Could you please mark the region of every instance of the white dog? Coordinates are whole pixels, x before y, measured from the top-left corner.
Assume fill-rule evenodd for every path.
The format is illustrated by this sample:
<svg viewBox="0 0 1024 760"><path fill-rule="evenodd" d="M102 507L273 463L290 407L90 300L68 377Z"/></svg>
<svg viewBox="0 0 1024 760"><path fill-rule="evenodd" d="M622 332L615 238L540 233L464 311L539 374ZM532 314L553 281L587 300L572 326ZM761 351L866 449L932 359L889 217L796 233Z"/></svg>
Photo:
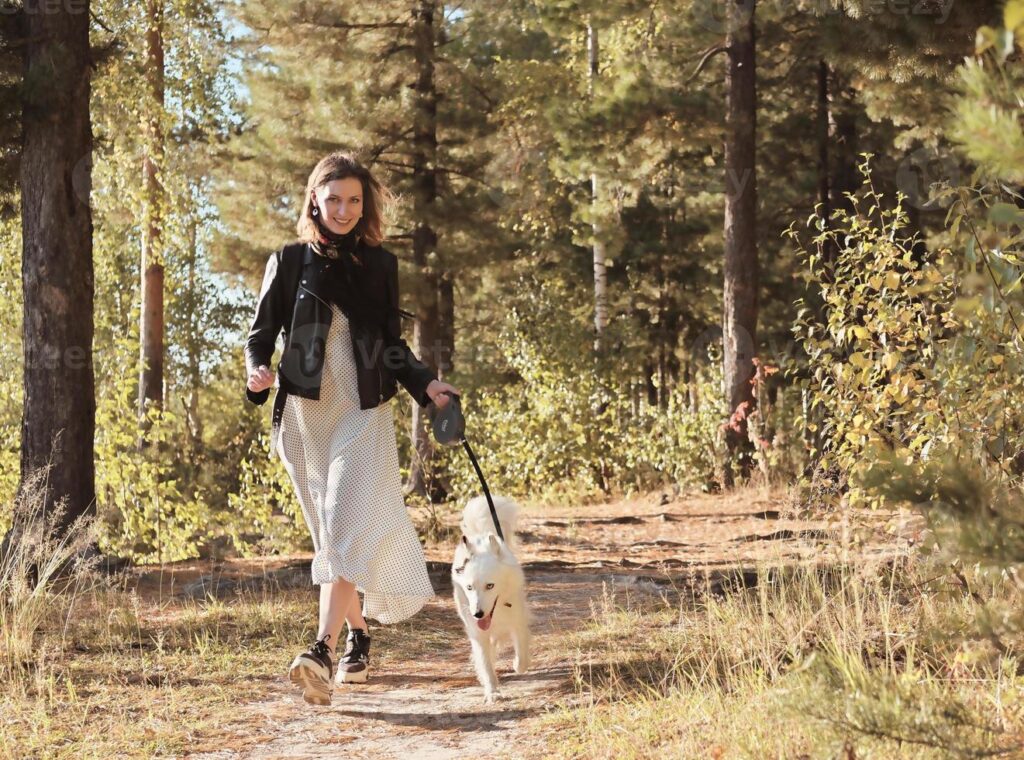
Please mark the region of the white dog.
<svg viewBox="0 0 1024 760"><path fill-rule="evenodd" d="M515 534L519 508L512 500L495 495L493 499L505 540L497 536L485 496L470 499L464 510L461 525L463 536L456 549L452 565L452 576L455 604L470 640L474 667L485 692L485 702L492 703L498 695L498 682L495 666L497 646L510 639L514 649L513 667L516 673L525 673L530 664L530 647L529 613L526 603L525 575L514 553L517 549Z"/></svg>

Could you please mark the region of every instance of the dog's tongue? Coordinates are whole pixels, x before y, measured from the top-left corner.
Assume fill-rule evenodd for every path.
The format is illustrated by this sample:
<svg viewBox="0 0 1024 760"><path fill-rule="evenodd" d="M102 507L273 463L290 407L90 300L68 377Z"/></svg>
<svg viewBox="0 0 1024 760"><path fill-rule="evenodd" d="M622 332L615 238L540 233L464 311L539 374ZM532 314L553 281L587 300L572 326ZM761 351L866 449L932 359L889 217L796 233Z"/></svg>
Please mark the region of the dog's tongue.
<svg viewBox="0 0 1024 760"><path fill-rule="evenodd" d="M492 621L492 616L493 615L489 614L484 617L477 620L477 624L480 629L485 631L489 629Z"/></svg>

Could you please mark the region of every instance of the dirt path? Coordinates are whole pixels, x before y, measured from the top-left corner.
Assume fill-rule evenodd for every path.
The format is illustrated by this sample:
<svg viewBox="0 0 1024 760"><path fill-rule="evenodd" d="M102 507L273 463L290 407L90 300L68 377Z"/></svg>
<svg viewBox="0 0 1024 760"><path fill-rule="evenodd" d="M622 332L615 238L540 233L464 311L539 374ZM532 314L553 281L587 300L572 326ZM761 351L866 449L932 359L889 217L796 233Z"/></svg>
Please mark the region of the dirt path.
<svg viewBox="0 0 1024 760"><path fill-rule="evenodd" d="M536 716L567 694L571 667L557 643L560 635L581 623L589 614L590 599L602 589L589 574L531 573L531 602L535 616L535 663L530 672L520 676L511 673L507 657L500 667L502 698L494 705L484 705L481 689L470 667L468 643L453 636L453 644L447 655L414 661L394 661L376 666L369 683L336 690L331 707L309 707L284 678L266 688L262 698L244 706L247 716L240 716L239 726L258 722L267 742L244 752L193 753L189 758L320 758L331 756L390 758L449 758L464 754L484 758L501 757L520 741L517 729L527 717ZM461 632L461 623L452 617L450 601L440 597L418 615L426 625L447 627L452 634Z"/></svg>
<svg viewBox="0 0 1024 760"><path fill-rule="evenodd" d="M530 510L523 521L521 561L526 565L534 623L533 668L521 677L511 673L509 656L499 666L503 698L495 705L485 705L469 662L469 647L443 580L434 584L440 595L415 617L416 628L435 639L415 657L392 653L376 661L370 683L337 689L330 707L307 706L284 677L260 687L259 697L241 706L237 721L225 727L221 747L239 747L186 755L192 759L365 757L414 759L467 757L486 758L540 756L545 742L531 719L574 698L572 665L574 657L565 635L584 626L604 595L674 596L702 570L732 578L749 572L758 560L821 561L834 551L835 526L785 519L777 504L748 497L697 496L673 502L660 498L582 508L549 508ZM447 560L441 547L427 555L436 562ZM900 548L889 543L879 554Z"/></svg>

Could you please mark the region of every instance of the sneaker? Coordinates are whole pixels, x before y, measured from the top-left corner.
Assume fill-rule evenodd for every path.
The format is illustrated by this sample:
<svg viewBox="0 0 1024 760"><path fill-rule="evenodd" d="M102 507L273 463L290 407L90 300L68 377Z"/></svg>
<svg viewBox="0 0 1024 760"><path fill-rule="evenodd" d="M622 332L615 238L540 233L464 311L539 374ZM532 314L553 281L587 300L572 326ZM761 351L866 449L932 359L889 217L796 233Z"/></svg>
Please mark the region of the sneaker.
<svg viewBox="0 0 1024 760"><path fill-rule="evenodd" d="M339 661L336 679L336 683L365 683L368 678L368 667L371 638L365 630L356 628L350 631L347 641L347 647L345 653Z"/></svg>
<svg viewBox="0 0 1024 760"><path fill-rule="evenodd" d="M331 693L333 688L334 660L326 643L331 634L327 634L294 659L289 669L290 681L303 689L303 698L308 704L329 705L331 701Z"/></svg>

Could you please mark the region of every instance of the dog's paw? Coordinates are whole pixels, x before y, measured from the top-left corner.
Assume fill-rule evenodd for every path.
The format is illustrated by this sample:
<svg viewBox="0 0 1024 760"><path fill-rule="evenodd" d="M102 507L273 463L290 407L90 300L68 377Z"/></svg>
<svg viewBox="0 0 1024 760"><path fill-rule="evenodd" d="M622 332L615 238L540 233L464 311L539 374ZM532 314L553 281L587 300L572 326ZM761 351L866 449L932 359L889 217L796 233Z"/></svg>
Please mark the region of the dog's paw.
<svg viewBox="0 0 1024 760"><path fill-rule="evenodd" d="M490 692L485 692L484 700L485 704L494 704L498 701L502 699L501 693L497 691L492 691Z"/></svg>
<svg viewBox="0 0 1024 760"><path fill-rule="evenodd" d="M529 670L531 663L531 657L527 654L525 655L514 658L513 663L513 669L516 674L524 674Z"/></svg>

